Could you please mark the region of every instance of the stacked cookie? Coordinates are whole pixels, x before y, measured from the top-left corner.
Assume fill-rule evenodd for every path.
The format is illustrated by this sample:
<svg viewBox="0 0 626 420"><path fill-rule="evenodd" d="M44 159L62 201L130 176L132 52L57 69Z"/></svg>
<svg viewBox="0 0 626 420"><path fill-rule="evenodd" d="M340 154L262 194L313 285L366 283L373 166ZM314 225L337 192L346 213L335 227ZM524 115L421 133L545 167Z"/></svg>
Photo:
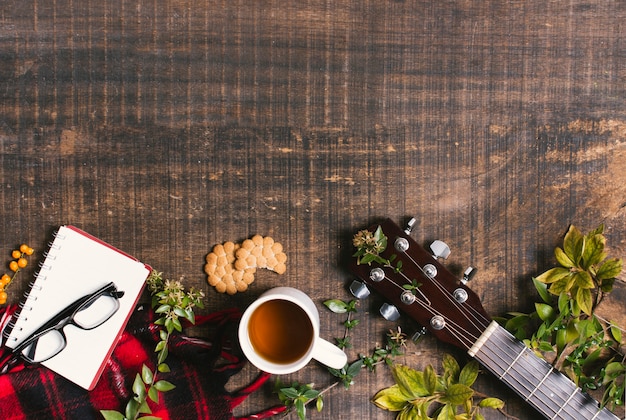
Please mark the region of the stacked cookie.
<svg viewBox="0 0 626 420"><path fill-rule="evenodd" d="M254 281L257 268L267 269L282 275L286 270L286 261L287 257L283 250L282 245L270 237L264 237L260 235L256 235L249 239L244 240L240 245L229 241L222 244L215 245L212 251L207 255L204 270L208 277L208 283L220 293L227 293L231 295L247 290L248 286Z"/></svg>

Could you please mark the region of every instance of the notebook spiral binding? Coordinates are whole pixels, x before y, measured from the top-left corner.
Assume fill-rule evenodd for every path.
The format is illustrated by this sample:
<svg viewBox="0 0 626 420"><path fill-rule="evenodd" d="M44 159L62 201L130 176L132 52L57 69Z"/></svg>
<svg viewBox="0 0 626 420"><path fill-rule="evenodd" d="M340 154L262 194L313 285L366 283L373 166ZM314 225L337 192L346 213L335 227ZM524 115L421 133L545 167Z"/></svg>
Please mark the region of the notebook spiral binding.
<svg viewBox="0 0 626 420"><path fill-rule="evenodd" d="M43 253L43 260L38 263L39 269L34 274L35 280L29 282L28 291L24 292L23 296L10 320L3 328L0 335L3 342L7 340L17 341L18 337L14 337L13 333L24 329L20 327L16 327L18 320L22 323L28 321L27 312L32 310L31 303L36 301L39 293L43 290L43 283L47 278L46 272L52 269L51 263L56 259L56 255L50 252L52 250L57 250L61 249L61 241L66 238L57 231L53 234L55 238L52 242L48 242L48 250Z"/></svg>

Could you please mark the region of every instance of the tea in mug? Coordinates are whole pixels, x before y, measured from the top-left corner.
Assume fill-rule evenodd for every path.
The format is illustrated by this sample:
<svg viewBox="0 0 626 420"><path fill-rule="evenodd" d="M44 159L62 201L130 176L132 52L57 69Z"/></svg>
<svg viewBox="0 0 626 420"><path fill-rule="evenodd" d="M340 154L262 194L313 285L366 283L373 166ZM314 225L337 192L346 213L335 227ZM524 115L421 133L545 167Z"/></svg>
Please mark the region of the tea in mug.
<svg viewBox="0 0 626 420"><path fill-rule="evenodd" d="M252 313L248 326L248 334L253 348L263 358L273 363L282 364L288 364L296 361L305 355L309 349L314 337L313 325L305 311L296 304L286 300L274 299L263 303Z"/></svg>

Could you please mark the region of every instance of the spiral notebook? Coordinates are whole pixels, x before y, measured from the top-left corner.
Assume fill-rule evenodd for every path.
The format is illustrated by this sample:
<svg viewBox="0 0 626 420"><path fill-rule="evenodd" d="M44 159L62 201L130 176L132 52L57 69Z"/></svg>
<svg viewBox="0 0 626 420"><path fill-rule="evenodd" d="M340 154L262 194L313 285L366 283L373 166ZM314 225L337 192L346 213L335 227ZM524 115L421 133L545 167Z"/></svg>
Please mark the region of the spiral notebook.
<svg viewBox="0 0 626 420"><path fill-rule="evenodd" d="M89 234L73 226L60 227L47 253L30 291L21 305L22 307L10 331L5 331L7 347L13 348L38 328L77 299L93 292L112 281L124 295L119 299L120 307L114 315L103 324L92 330L82 330L70 325L64 328L67 346L57 355L41 364L89 391L94 388L104 368L140 297L151 268L138 260Z"/></svg>

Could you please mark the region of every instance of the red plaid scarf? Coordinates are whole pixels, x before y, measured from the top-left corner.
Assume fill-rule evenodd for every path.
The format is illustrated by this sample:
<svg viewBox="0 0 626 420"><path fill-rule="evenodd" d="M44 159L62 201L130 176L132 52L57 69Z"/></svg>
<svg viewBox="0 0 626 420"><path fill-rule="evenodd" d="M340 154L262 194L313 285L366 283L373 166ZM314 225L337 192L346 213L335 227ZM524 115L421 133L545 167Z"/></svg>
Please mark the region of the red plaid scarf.
<svg viewBox="0 0 626 420"><path fill-rule="evenodd" d="M144 363L153 368L155 356L154 348L158 340L158 330L150 320L151 311L136 311L122 336L95 389L89 392L44 367L17 367L7 374L0 376L0 419L11 420L42 419L59 419L76 420L103 419L98 410L117 410L122 412L129 399L132 382ZM234 393L225 392L224 386L230 377L240 371L246 361L236 347L236 324L241 314L236 308L198 317L196 325L210 325L214 334L210 341L189 338L183 335L174 335L170 342L170 351L167 361L172 373L159 374L160 379L166 379L175 384L177 388L161 394L159 404L150 404L154 416L167 420L201 419L212 420L234 420L232 410L267 380L269 375L263 372L248 386ZM279 406L244 418L249 420L266 418L283 411L284 407ZM15 308L8 308L2 313L6 316ZM1 355L8 349L1 349Z"/></svg>

